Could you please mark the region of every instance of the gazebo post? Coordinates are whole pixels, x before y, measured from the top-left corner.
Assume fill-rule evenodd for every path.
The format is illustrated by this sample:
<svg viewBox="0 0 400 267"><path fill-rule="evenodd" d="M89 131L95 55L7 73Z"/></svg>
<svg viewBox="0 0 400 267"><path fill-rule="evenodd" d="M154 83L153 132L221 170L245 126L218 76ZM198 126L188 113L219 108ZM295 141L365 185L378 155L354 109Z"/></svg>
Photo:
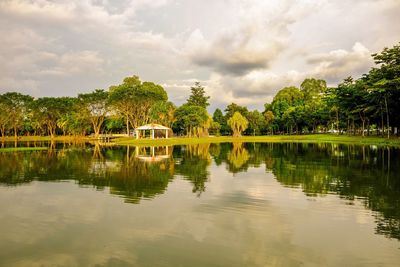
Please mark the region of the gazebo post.
<svg viewBox="0 0 400 267"><path fill-rule="evenodd" d="M151 131L152 135L152 139L154 139L155 135L155 130L153 128Z"/></svg>
<svg viewBox="0 0 400 267"><path fill-rule="evenodd" d="M166 131L166 136L165 134L167 140L168 138L168 129L164 130Z"/></svg>
<svg viewBox="0 0 400 267"><path fill-rule="evenodd" d="M139 130L137 130L135 131L136 135L136 139L139 139Z"/></svg>

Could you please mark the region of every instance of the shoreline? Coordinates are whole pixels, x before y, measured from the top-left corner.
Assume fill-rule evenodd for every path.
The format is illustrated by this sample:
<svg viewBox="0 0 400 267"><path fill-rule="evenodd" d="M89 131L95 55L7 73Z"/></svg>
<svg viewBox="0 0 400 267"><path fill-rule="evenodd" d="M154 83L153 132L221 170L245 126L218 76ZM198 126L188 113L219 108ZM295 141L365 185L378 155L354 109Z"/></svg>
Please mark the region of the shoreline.
<svg viewBox="0 0 400 267"><path fill-rule="evenodd" d="M234 137L230 136L210 137L175 137L167 139L133 139L133 137L119 137L110 142L101 144L111 145L154 146L179 145L214 143L244 142L267 143L330 143L343 144L387 146L400 147L400 138L394 137L389 139L382 137L372 136L352 136L344 135L322 134L310 134L308 135L279 135L257 136L250 136ZM18 138L17 143L22 142L49 142L53 141L58 142L97 142L98 140L91 137L82 137L60 136L53 138L49 136L22 136ZM6 137L4 141L9 143L15 141L14 137ZM0 139L2 143L4 140Z"/></svg>
<svg viewBox="0 0 400 267"><path fill-rule="evenodd" d="M379 137L368 137L339 135L321 134L311 134L309 135L287 135L251 136L233 137L229 136L192 138L188 137L164 139L140 139L138 140L130 138L119 138L114 140L113 144L118 145L146 146L159 145L161 146L166 145L187 145L194 144L217 143L253 142L254 143L330 143L341 144L364 145L389 146L396 147L400 147L400 138L394 137L390 139Z"/></svg>

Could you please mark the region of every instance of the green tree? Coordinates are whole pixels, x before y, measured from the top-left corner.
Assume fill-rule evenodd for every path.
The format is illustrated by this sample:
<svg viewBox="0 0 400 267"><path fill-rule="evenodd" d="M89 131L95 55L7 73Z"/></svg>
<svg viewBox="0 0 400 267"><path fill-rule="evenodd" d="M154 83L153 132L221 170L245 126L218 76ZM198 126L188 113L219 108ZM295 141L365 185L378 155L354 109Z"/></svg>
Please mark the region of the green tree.
<svg viewBox="0 0 400 267"><path fill-rule="evenodd" d="M92 124L95 136L99 136L102 126L107 114L109 111L109 107L108 92L101 89L96 89L95 91L90 93L84 94L79 94L78 99L80 100L81 110L84 116L88 118Z"/></svg>
<svg viewBox="0 0 400 267"><path fill-rule="evenodd" d="M141 82L138 76L132 76L124 79L122 84L115 86L111 86L109 90L110 92L110 103L116 111L116 113L125 118L127 133L129 133L130 126L136 128L142 124L148 123L153 119L150 113L154 105L158 105L162 102L166 102L168 98L167 94L163 87L151 82Z"/></svg>
<svg viewBox="0 0 400 267"><path fill-rule="evenodd" d="M2 102L3 107L6 111L6 113L9 117L9 121L4 125L8 125L13 129L15 140L18 136L18 132L23 126L29 110L30 105L33 100L31 96L18 93L14 92L9 92L2 95Z"/></svg>
<svg viewBox="0 0 400 267"><path fill-rule="evenodd" d="M135 128L139 126L144 123L149 123L151 119L150 114L151 108L155 105L161 102L167 102L168 98L167 94L163 87L154 83L150 82L143 82L138 91L137 92L137 99L138 103L136 106L135 114L137 115L136 120L134 120Z"/></svg>
<svg viewBox="0 0 400 267"><path fill-rule="evenodd" d="M273 124L274 122L273 128L275 128L279 131L283 131L289 132L289 129L295 127L295 121L298 122L298 120L293 120L293 116L288 116L296 114L292 112L299 106L304 106L304 95L297 87L291 86L290 87L286 87L280 90L275 96L271 104L265 104L265 109L264 114L268 111L272 111L274 115ZM288 112L287 112L289 108L295 108ZM286 120L290 117L290 121Z"/></svg>
<svg viewBox="0 0 400 267"><path fill-rule="evenodd" d="M175 124L175 128L180 132L184 132L188 137L195 136L199 136L203 133L203 129L208 125L206 125L210 120L206 109L200 106L195 106L184 104L178 108L175 112L176 121Z"/></svg>
<svg viewBox="0 0 400 267"><path fill-rule="evenodd" d="M273 127L272 125L275 117L272 111L269 110L264 113L264 114L267 127L268 127L271 131L273 135Z"/></svg>
<svg viewBox="0 0 400 267"><path fill-rule="evenodd" d="M172 125L175 121L175 114L176 106L171 102L167 101L167 102L163 101L159 101L153 105L150 111L150 117L152 122L161 124L170 127L172 127Z"/></svg>
<svg viewBox="0 0 400 267"><path fill-rule="evenodd" d="M248 122L247 119L238 112L235 112L232 117L228 120L228 124L231 128L233 132L233 136L236 137L240 137L242 132L246 130L248 126Z"/></svg>
<svg viewBox="0 0 400 267"><path fill-rule="evenodd" d="M227 121L221 110L218 108L214 111L213 116L213 120L214 122L219 124L220 128L218 132L224 135L228 134L230 130L229 125L228 127Z"/></svg>
<svg viewBox="0 0 400 267"><path fill-rule="evenodd" d="M7 102L7 98L2 95L0 95L0 129L3 142L5 139L6 133L10 123L11 119L8 113L9 104Z"/></svg>
<svg viewBox="0 0 400 267"><path fill-rule="evenodd" d="M383 102L386 115L387 137L390 138L390 123L392 114L397 114L395 111L400 99L400 43L390 48L384 48L382 52L378 53L372 55L375 62L380 67L371 69L371 71L365 76L370 88L370 92L374 94L376 99L383 99ZM400 121L396 115L394 119L396 124L400 126Z"/></svg>
<svg viewBox="0 0 400 267"><path fill-rule="evenodd" d="M246 131L248 134L255 135L261 135L261 133L265 130L266 126L266 123L265 118L262 113L261 113L257 110L253 110L255 111L248 112L247 119L249 123L248 128Z"/></svg>
<svg viewBox="0 0 400 267"><path fill-rule="evenodd" d="M195 85L191 87L191 94L187 102L188 105L196 106L200 106L201 107L206 108L209 106L209 102L210 96L206 96L205 90L203 86L200 85L200 82L195 82Z"/></svg>
<svg viewBox="0 0 400 267"><path fill-rule="evenodd" d="M72 98L66 97L57 98L53 97L42 97L44 98L39 98L35 100L32 104L32 112L36 122L39 128L46 128L49 135L53 138L55 137L58 125L60 125L60 121L62 117L69 113L72 109L73 102Z"/></svg>
<svg viewBox="0 0 400 267"><path fill-rule="evenodd" d="M239 112L242 116L246 117L248 113L248 111L247 107L244 107L239 105L235 103L230 103L225 109L225 115L226 121L234 115L234 113Z"/></svg>
<svg viewBox="0 0 400 267"><path fill-rule="evenodd" d="M133 128L133 115L135 111L135 108L137 104L136 93L141 84L138 76L133 76L131 77L126 77L121 85L113 86L109 87L109 101L115 113L125 118L126 131L129 136L130 130L130 124Z"/></svg>
<svg viewBox="0 0 400 267"><path fill-rule="evenodd" d="M312 78L308 78L304 80L300 86L300 89L304 96L304 100L307 102L308 101L312 101L316 99L321 99L324 93L326 92L327 88L326 81L318 79Z"/></svg>

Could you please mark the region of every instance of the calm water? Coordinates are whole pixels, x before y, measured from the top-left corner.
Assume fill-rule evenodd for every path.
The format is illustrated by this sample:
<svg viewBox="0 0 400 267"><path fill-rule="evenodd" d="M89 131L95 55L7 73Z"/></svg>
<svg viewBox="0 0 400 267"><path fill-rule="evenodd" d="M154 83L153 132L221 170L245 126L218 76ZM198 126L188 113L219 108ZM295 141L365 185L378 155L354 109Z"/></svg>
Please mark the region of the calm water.
<svg viewBox="0 0 400 267"><path fill-rule="evenodd" d="M268 144L236 143L152 148L105 148L87 145L58 145L47 151L0 153L0 266L400 266L400 151L395 149L324 144Z"/></svg>

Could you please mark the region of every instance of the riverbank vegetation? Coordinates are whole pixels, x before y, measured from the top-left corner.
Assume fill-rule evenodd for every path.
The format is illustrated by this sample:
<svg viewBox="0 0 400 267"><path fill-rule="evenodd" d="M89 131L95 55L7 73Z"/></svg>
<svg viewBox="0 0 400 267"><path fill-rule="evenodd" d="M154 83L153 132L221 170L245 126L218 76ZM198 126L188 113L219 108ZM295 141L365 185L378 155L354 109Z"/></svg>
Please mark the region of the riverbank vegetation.
<svg viewBox="0 0 400 267"><path fill-rule="evenodd" d="M50 136L51 140L61 135L76 138L91 136L96 137L103 133L131 133L134 128L147 123L158 123L172 128L175 135L191 137L224 136L232 135L237 138L241 136L328 133L367 136L371 135L388 137L399 134L400 118L396 108L400 100L400 44L372 55L376 65L359 79L348 77L336 87L328 87L326 81L314 78L306 78L299 87L291 86L279 90L271 103L266 103L263 111L251 110L232 102L224 110L216 109L211 117L207 110L210 99L206 94L205 89L199 82L195 83L186 102L178 107L168 100L168 95L163 87L152 82L142 81L136 76L125 78L121 84L111 86L107 89L97 89L92 92L80 94L76 97L46 97L36 98L11 91L0 95L0 131L4 142L10 135L17 141L19 136Z"/></svg>

